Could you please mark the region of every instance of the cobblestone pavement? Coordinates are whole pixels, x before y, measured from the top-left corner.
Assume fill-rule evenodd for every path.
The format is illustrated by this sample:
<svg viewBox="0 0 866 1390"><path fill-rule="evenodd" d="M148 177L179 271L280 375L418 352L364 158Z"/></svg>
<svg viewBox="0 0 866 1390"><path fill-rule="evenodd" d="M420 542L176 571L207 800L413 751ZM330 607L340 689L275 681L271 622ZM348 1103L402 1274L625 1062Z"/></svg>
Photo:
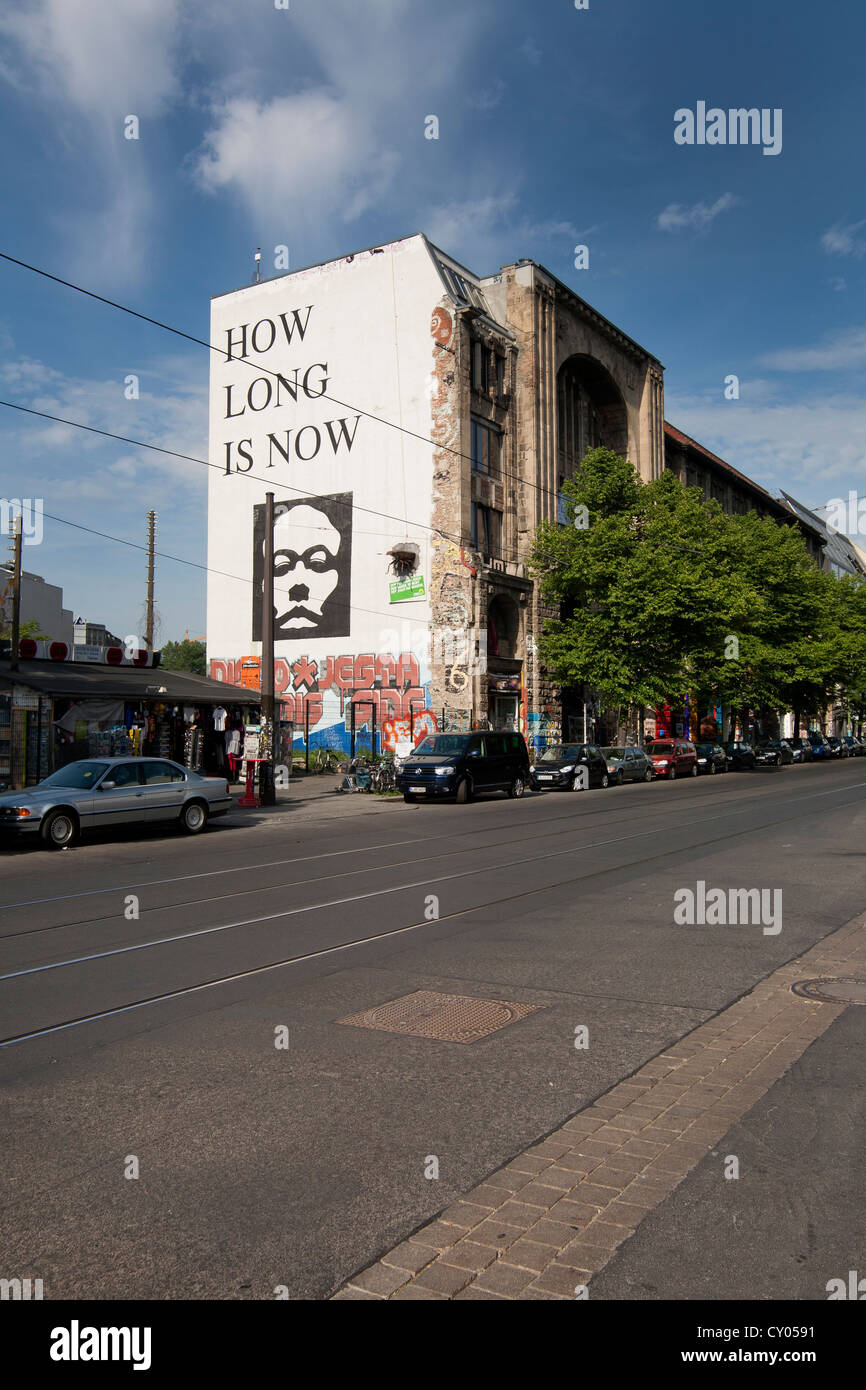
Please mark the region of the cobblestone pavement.
<svg viewBox="0 0 866 1390"><path fill-rule="evenodd" d="M491 1175L405 1241L353 1277L333 1296L337 1299L445 1300L450 1299L572 1299L588 1294L593 1279L649 1213L666 1199L741 1117L754 1106L841 1014L846 1005L818 1002L791 993L798 979L866 976L866 917L864 913L761 982L750 992L652 1060L541 1141Z"/></svg>

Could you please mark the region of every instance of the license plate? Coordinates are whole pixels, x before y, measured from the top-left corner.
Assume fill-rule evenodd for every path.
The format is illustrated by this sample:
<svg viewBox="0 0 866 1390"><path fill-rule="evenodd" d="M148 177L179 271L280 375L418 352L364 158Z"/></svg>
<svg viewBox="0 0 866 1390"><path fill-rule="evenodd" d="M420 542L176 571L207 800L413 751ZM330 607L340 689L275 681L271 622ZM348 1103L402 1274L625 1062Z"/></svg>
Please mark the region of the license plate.
<svg viewBox="0 0 866 1390"><path fill-rule="evenodd" d="M410 793L423 793L426 791L426 787L422 785L414 785L410 786Z"/></svg>
<svg viewBox="0 0 866 1390"><path fill-rule="evenodd" d="M538 780L543 781L550 781L554 780L553 774L538 774Z"/></svg>

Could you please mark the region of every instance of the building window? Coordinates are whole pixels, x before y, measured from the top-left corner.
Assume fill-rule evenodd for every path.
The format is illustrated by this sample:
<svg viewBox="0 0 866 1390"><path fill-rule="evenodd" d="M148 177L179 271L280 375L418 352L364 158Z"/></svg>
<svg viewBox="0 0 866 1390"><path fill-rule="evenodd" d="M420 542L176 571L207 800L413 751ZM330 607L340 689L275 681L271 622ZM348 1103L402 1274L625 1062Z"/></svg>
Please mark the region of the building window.
<svg viewBox="0 0 866 1390"><path fill-rule="evenodd" d="M497 559L501 558L502 513L481 504L472 503L472 532L471 541L473 549L488 557Z"/></svg>
<svg viewBox="0 0 866 1390"><path fill-rule="evenodd" d="M471 345L470 368L470 386L474 390L485 394L489 394L494 383L495 369L492 350L479 341L474 340Z"/></svg>
<svg viewBox="0 0 866 1390"><path fill-rule="evenodd" d="M496 393L498 398L501 399L505 396L505 357L497 354L495 360Z"/></svg>
<svg viewBox="0 0 866 1390"><path fill-rule="evenodd" d="M501 431L483 421L471 419L471 470L491 476L500 476Z"/></svg>

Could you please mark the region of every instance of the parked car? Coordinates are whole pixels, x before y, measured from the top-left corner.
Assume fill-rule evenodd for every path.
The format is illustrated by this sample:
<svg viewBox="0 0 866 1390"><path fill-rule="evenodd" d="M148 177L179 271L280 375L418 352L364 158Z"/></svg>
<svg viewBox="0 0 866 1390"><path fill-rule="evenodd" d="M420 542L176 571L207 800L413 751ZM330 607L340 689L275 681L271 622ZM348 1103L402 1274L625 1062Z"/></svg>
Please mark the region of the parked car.
<svg viewBox="0 0 866 1390"><path fill-rule="evenodd" d="M804 763L813 761L812 746L808 738L798 737L787 740L792 750L795 762L800 762Z"/></svg>
<svg viewBox="0 0 866 1390"><path fill-rule="evenodd" d="M809 741L813 759L825 761L830 761L836 756L829 742L821 734L809 734Z"/></svg>
<svg viewBox="0 0 866 1390"><path fill-rule="evenodd" d="M606 760L611 781L615 785L621 785L625 781L652 781L654 777L652 759L640 747L627 745L618 747L602 747L601 751Z"/></svg>
<svg viewBox="0 0 866 1390"><path fill-rule="evenodd" d="M833 751L832 756L841 759L847 759L850 755L850 750L846 741L837 736L828 736L827 741Z"/></svg>
<svg viewBox="0 0 866 1390"><path fill-rule="evenodd" d="M723 746L716 744L696 744L697 764L699 773L711 775L717 773L726 773L728 769L728 759Z"/></svg>
<svg viewBox="0 0 866 1390"><path fill-rule="evenodd" d="M861 739L853 735L848 735L843 737L843 741L848 747L851 756L861 756L866 755L866 743Z"/></svg>
<svg viewBox="0 0 866 1390"><path fill-rule="evenodd" d="M729 764L732 770L753 770L756 764L755 751L750 744L739 741L732 741L724 745Z"/></svg>
<svg viewBox="0 0 866 1390"><path fill-rule="evenodd" d="M581 790L587 787L608 787L612 779L607 762L599 746L588 744L552 744L532 764L532 772L537 784L542 788L569 790Z"/></svg>
<svg viewBox="0 0 866 1390"><path fill-rule="evenodd" d="M647 751L651 759L656 776L672 781L679 777L687 775L698 776L697 754L694 744L685 740L673 739L655 741L649 745Z"/></svg>
<svg viewBox="0 0 866 1390"><path fill-rule="evenodd" d="M453 797L461 805L480 793L504 791L511 797L522 797L531 780L529 756L524 737L514 731L442 734L431 735L425 738L412 755L404 760L396 774L396 785L406 802Z"/></svg>
<svg viewBox="0 0 866 1390"><path fill-rule="evenodd" d="M209 818L227 813L233 803L226 779L206 777L163 758L125 758L80 759L56 771L33 788L0 796L0 831L19 836L39 836L51 848L63 848L74 842L81 833L113 826L176 822L189 835L203 832Z"/></svg>
<svg viewBox="0 0 866 1390"><path fill-rule="evenodd" d="M755 752L756 764L760 766L780 766L794 763L794 753L787 741L783 740L765 740L756 747Z"/></svg>

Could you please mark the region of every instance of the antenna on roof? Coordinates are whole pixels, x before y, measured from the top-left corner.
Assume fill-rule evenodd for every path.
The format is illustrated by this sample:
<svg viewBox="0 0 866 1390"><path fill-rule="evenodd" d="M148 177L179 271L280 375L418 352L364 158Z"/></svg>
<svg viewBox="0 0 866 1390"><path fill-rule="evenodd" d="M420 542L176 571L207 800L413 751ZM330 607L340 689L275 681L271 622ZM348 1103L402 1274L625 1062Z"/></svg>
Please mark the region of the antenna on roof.
<svg viewBox="0 0 866 1390"><path fill-rule="evenodd" d="M256 250L254 258L255 264L255 270L253 279L253 283L257 283L261 281L261 249L259 246Z"/></svg>

